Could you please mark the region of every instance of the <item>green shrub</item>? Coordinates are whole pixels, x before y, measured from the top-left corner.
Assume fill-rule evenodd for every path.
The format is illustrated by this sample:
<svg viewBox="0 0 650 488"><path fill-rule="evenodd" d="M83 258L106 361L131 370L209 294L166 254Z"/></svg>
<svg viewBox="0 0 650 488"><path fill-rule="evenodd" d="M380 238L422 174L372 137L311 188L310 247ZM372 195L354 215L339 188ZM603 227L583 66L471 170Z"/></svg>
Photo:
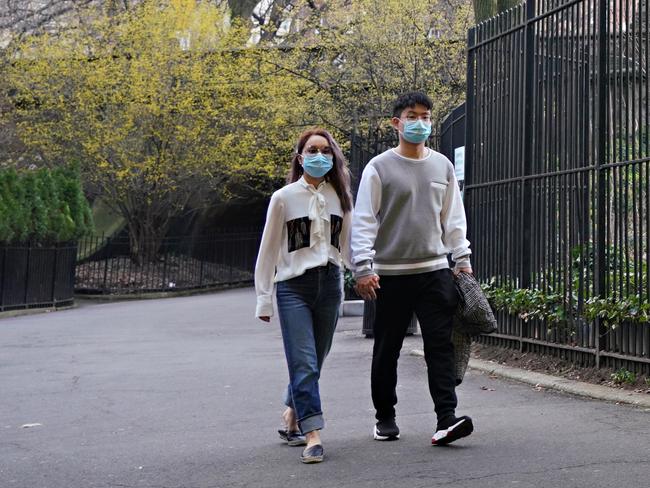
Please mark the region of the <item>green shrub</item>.
<svg viewBox="0 0 650 488"><path fill-rule="evenodd" d="M93 232L94 228L91 209L82 191L81 182L78 171L75 166L70 168L59 168L54 171L54 177L60 192L62 206L61 211L65 217L64 228L66 238L61 240L71 240L78 239Z"/></svg>
<svg viewBox="0 0 650 488"><path fill-rule="evenodd" d="M21 181L24 191L24 200L23 205L27 205L28 221L28 240L34 242L45 241L47 234L47 210L43 201L42 190L37 174L33 171L28 171L21 176Z"/></svg>
<svg viewBox="0 0 650 488"><path fill-rule="evenodd" d="M601 319L604 325L613 329L623 322L640 323L647 323L650 319L650 304L639 295L622 295L615 293L606 298L593 297L584 301L580 310L578 306L578 298L573 296L571 300L563 294L550 289L545 291L533 288L517 288L510 280L499 286L496 283L496 279L492 278L489 282L480 284L493 309L505 311L511 314L516 315L526 322L532 319L544 320L551 324L560 324L581 318L592 321Z"/></svg>
<svg viewBox="0 0 650 488"><path fill-rule="evenodd" d="M36 178L40 186L41 201L45 211L45 228L42 239L46 242L61 242L68 239L61 239L64 233L65 223L65 218L61 208L61 202L59 196L59 191L57 187L51 171L44 168L38 171Z"/></svg>
<svg viewBox="0 0 650 488"><path fill-rule="evenodd" d="M13 231L10 220L10 212L9 203L5 197L6 190L5 189L5 177L4 173L0 173L0 242L8 242L13 240Z"/></svg>
<svg viewBox="0 0 650 488"><path fill-rule="evenodd" d="M34 171L29 170L18 172L14 169L0 171L0 243L6 244L30 241L37 244L65 242L77 239L92 232L93 228L91 210L83 193L77 169L73 167L51 170L44 168Z"/></svg>
<svg viewBox="0 0 650 488"><path fill-rule="evenodd" d="M637 380L635 373L625 369L621 368L611 375L611 379L618 384L634 384Z"/></svg>
<svg viewBox="0 0 650 488"><path fill-rule="evenodd" d="M0 171L0 204L3 224L0 236L0 242L4 242L23 241L27 240L29 233L29 218L27 205L25 203L25 195L24 190L17 172L13 169Z"/></svg>

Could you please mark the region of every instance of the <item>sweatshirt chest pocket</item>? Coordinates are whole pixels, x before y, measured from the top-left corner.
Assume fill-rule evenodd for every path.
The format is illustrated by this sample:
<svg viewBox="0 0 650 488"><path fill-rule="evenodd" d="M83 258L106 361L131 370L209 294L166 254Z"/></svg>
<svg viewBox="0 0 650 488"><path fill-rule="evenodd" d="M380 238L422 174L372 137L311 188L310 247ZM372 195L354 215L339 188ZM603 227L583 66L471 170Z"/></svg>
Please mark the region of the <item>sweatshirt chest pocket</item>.
<svg viewBox="0 0 650 488"><path fill-rule="evenodd" d="M437 181L430 181L430 189L431 201L433 208L434 213L438 214L441 212L444 200L445 195L447 190L448 184L447 182Z"/></svg>

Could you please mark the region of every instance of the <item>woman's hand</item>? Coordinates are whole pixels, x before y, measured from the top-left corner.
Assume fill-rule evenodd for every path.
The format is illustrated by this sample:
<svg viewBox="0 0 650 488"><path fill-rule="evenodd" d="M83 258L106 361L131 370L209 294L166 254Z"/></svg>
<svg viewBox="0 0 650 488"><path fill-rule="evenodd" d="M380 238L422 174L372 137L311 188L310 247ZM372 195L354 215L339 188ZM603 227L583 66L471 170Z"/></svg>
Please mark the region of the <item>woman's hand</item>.
<svg viewBox="0 0 650 488"><path fill-rule="evenodd" d="M269 321L270 323L270 316L260 316L262 317L257 317L261 320L268 323Z"/></svg>

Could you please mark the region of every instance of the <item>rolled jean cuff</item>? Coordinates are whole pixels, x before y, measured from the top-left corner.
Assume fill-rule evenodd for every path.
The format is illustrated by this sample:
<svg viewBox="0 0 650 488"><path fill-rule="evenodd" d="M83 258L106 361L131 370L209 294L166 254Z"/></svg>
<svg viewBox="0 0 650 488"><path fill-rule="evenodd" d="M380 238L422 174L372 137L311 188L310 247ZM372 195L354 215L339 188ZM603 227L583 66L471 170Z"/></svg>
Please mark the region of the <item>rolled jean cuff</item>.
<svg viewBox="0 0 650 488"><path fill-rule="evenodd" d="M317 430L323 429L324 425L324 421L322 413L318 413L300 420L298 422L300 429L303 434Z"/></svg>

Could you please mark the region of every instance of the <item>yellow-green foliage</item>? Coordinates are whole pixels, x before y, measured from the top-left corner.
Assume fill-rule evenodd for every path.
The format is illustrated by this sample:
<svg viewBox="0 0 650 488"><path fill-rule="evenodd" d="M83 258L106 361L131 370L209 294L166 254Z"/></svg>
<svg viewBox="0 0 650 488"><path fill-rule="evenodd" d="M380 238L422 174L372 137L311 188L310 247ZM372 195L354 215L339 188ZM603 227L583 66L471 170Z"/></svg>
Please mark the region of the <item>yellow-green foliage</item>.
<svg viewBox="0 0 650 488"><path fill-rule="evenodd" d="M394 97L404 91L418 89L428 92L435 102L434 115L440 117L463 99L465 34L472 16L469 0L334 0L326 2L298 2L282 15L293 23L288 35L253 44L249 25L241 25L213 2L193 0L147 0L125 13L100 15L93 9L77 25L53 35L29 36L13 52L7 78L15 109L11 114L24 144L48 166L78 160L85 183L126 220L130 235L140 239L163 236L171 219L189 208L251 192L270 193L287 169L297 134L309 125L325 125L343 142L354 126L369 130L385 124Z"/></svg>
<svg viewBox="0 0 650 488"><path fill-rule="evenodd" d="M250 46L250 31L229 19L227 13L212 3L193 0L174 0L149 2L118 16L91 16L78 26L54 36L30 37L20 46L8 75L16 91L20 133L22 140L50 162L80 160L84 177L125 213L163 200L177 211L192 197L209 188L213 198L238 186L256 187L284 173L296 134L307 125L322 124L342 135L349 133L355 120L372 125L382 124L396 95L411 88L427 91L435 101L434 115L440 117L463 98L465 34L471 20L471 4L466 0L332 0L305 14L308 2L299 2L285 16L293 21L292 34L266 45Z"/></svg>
<svg viewBox="0 0 650 488"><path fill-rule="evenodd" d="M251 50L245 49L248 31L227 21L222 11L211 3L192 0L174 0L169 3L150 1L120 16L90 17L86 23L55 36L30 37L17 50L9 76L14 89L20 137L50 164L79 160L85 180L125 217L131 228L153 228L164 233L170 219L192 202L196 207L208 198L227 197L233 188L243 186L254 188L285 171L297 128L288 126L301 118L301 104L292 101L302 82L260 61Z"/></svg>
<svg viewBox="0 0 650 488"><path fill-rule="evenodd" d="M439 120L464 99L466 62L466 32L472 21L471 3L465 0L331 0L321 12L302 22L300 31L286 36L279 44L290 47L283 56L272 56L268 60L307 79L318 88L318 95L311 105L314 114L328 124L349 129L356 120L359 125L371 128L385 124L393 101L398 94L412 90L426 91L434 101L433 116Z"/></svg>

